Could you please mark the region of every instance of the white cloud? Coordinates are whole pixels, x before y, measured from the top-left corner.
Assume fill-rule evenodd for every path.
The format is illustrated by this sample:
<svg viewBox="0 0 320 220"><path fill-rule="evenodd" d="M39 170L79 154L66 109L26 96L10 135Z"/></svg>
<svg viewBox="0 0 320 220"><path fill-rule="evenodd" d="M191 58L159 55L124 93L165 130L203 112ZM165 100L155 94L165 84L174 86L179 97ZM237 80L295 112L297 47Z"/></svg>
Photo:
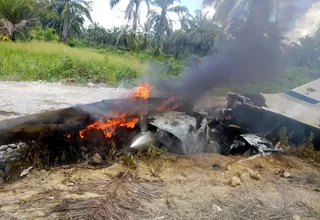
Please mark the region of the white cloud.
<svg viewBox="0 0 320 220"><path fill-rule="evenodd" d="M124 14L123 10L125 10L126 6L126 1L120 1L119 5L117 6L112 10L110 9L110 5L109 0L94 0L92 8L92 17L93 21L97 22L101 25L106 28L111 28L115 26L119 26L125 24L126 24L126 22L124 18Z"/></svg>
<svg viewBox="0 0 320 220"><path fill-rule="evenodd" d="M320 23L320 3L314 3L311 8L298 19L297 20L295 24L293 29L286 34L288 38L292 41L296 41L299 37L309 35L313 35L319 27Z"/></svg>
<svg viewBox="0 0 320 220"><path fill-rule="evenodd" d="M119 26L127 24L127 21L124 19L126 6L128 5L129 0L121 0L119 4L113 9L111 11L110 6L110 1L108 0L94 0L93 2L92 11L92 15L93 21L97 22L101 25L106 28L111 28L115 26ZM140 24L142 24L146 22L147 18L147 7L143 2L140 9ZM179 19L177 14L173 13L169 13L170 18L174 21L174 29L176 29L180 28ZM204 9L211 12L209 14L213 13L212 9L208 8ZM150 9L159 10L158 8L152 7ZM175 3L174 6L178 5L179 4ZM89 22L86 23L89 24Z"/></svg>

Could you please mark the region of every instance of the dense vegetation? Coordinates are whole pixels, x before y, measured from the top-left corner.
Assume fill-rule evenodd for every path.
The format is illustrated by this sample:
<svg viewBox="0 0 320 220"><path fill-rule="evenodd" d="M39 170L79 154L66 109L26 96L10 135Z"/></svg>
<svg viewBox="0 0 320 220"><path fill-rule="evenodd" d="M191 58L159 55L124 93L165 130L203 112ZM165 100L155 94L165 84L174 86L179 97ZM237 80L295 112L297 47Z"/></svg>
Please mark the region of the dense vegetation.
<svg viewBox="0 0 320 220"><path fill-rule="evenodd" d="M127 25L107 29L92 20L91 13L92 1L84 0L0 0L0 41L15 41L13 42L0 42L0 75L1 79L18 80L42 80L55 81L68 78L73 79L80 83L89 81L94 82L105 82L109 84L115 84L122 80L133 80L146 71L143 64L152 59L152 69L167 76L179 75L190 61L190 57L204 57L212 53L218 53L228 41L228 37L241 27L245 19L246 10L251 10L246 6L262 1L252 0L240 1L247 4L236 4L237 1L228 1L204 0L203 8L208 5L215 7L217 13L213 16L200 9L191 14L186 6L176 4L176 0L129 0L125 12L125 17L128 21ZM246 85L241 87L241 91L252 92L274 92L292 88L319 76L320 62L320 30L313 36L302 36L297 43L289 43L283 46L283 51L288 54L290 67L282 73L279 79L257 85ZM140 9L141 4L147 5L149 9L147 23L139 25ZM181 29L173 30L173 23L170 13L178 14ZM114 8L121 0L110 0L110 7ZM218 88L217 92L222 93L228 89ZM85 28L85 19L92 23ZM240 90L235 86L232 90Z"/></svg>

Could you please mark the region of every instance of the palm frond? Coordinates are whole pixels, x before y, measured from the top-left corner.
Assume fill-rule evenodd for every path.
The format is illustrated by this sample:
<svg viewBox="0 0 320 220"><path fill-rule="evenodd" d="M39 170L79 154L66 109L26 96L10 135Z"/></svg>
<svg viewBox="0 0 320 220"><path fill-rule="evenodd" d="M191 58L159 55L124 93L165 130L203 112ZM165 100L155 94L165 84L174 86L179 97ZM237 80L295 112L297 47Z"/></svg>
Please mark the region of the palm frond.
<svg viewBox="0 0 320 220"><path fill-rule="evenodd" d="M119 4L120 0L110 0L110 8L112 9L117 5Z"/></svg>
<svg viewBox="0 0 320 220"><path fill-rule="evenodd" d="M80 12L78 13L84 14L85 14L85 16L90 20L88 21L93 22L90 11L86 6L81 4L77 2L72 2L71 5L71 7L78 11Z"/></svg>
<svg viewBox="0 0 320 220"><path fill-rule="evenodd" d="M135 3L134 1L130 0L129 4L128 4L126 9L125 12L125 19L127 19L129 21L132 19L134 11L134 7Z"/></svg>

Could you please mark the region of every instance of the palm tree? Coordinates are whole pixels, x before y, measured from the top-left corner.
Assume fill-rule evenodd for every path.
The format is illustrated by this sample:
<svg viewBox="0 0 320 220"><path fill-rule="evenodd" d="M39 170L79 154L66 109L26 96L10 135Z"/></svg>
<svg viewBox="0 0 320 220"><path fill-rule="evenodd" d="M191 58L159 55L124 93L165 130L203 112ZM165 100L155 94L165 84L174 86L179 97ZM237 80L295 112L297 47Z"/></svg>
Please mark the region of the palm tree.
<svg viewBox="0 0 320 220"><path fill-rule="evenodd" d="M80 35L82 31L86 16L92 23L92 20L90 10L90 5L88 1L84 0L53 0L49 8L58 14L60 16L54 20L49 22L48 26L53 26L61 30L61 35L63 42L66 42L70 32Z"/></svg>
<svg viewBox="0 0 320 220"><path fill-rule="evenodd" d="M148 21L146 21L142 27L141 25L141 33L143 40L141 47L142 50L143 48L143 50L147 48L149 43L149 39L153 37L154 33L152 29L152 24Z"/></svg>
<svg viewBox="0 0 320 220"><path fill-rule="evenodd" d="M88 28L86 31L86 36L90 43L90 41L95 43L96 44L103 44L107 43L108 39L108 34L106 29L101 26L100 25L99 23L95 22L93 22Z"/></svg>
<svg viewBox="0 0 320 220"><path fill-rule="evenodd" d="M200 10L196 10L194 16L189 15L183 19L182 27L185 27L178 30L174 31L171 35L169 40L166 46L166 50L170 51L172 53L176 56L191 54L195 54L203 56L208 54L214 46L214 41L220 30L213 17L208 17L208 12L206 13Z"/></svg>
<svg viewBox="0 0 320 220"><path fill-rule="evenodd" d="M126 19L130 22L132 19L133 21L132 29L133 33L136 33L138 25L138 23L140 15L140 11L141 3L144 2L147 6L147 7L149 11L149 6L150 0L129 0L129 3L126 8L125 15L125 19ZM120 0L110 0L110 6L112 10L116 5L118 5L120 1Z"/></svg>
<svg viewBox="0 0 320 220"><path fill-rule="evenodd" d="M215 22L214 18L212 18L208 17L208 11L207 13L203 13L203 11L199 10L195 11L195 16L191 16L191 19L189 23L190 25L189 36L189 40L197 44L202 45L209 42L213 43L215 38L219 32L219 28L217 24L215 24Z"/></svg>
<svg viewBox="0 0 320 220"><path fill-rule="evenodd" d="M184 6L179 5L177 6L173 6L173 4L177 1L175 0L155 0L151 2L151 6L152 5L160 9L160 11L152 10L150 12L149 19L148 19L151 24L153 24L154 28L155 31L158 36L162 36L166 33L168 35L170 35L172 31L173 26L173 22L168 15L169 12L173 12L179 14L183 13L188 13L188 8Z"/></svg>
<svg viewBox="0 0 320 220"><path fill-rule="evenodd" d="M259 15L260 17L264 16L261 20L266 20L265 17L269 16L273 11L271 10L273 5L271 0L203 0L203 7L209 6L213 5L216 10L216 14L215 15L221 26L225 29L232 27L232 23L236 23L237 25L240 23L244 24L250 16L250 13L260 13ZM254 10L258 8L257 7L265 9L263 10ZM278 16L279 11L276 11L276 16ZM278 8L279 6L280 0L278 0ZM265 13L261 13L263 11Z"/></svg>

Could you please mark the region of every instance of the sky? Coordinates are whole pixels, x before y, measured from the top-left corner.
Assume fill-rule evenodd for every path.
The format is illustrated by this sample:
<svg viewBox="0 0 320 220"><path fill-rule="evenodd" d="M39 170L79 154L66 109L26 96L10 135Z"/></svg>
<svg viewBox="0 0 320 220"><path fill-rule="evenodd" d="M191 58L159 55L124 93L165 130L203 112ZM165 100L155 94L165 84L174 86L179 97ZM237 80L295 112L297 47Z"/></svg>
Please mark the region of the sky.
<svg viewBox="0 0 320 220"><path fill-rule="evenodd" d="M106 28L111 28L115 26L118 26L123 25L127 23L124 18L124 12L128 4L129 0L121 0L118 6L116 6L112 11L110 8L110 0L93 0L92 17L94 21L99 23L101 25ZM181 0L181 5L183 5L189 8L190 12L192 12L196 10L201 8L201 6L202 0ZM143 3L141 9L141 14L140 23L143 24L146 20L147 11L147 7ZM178 28L178 19L177 15L173 14L169 14L171 18L176 21L175 27Z"/></svg>
<svg viewBox="0 0 320 220"><path fill-rule="evenodd" d="M299 37L309 35L313 35L320 26L320 2L316 3L313 3L307 10L307 11L298 18L295 23L294 26L286 35L291 41L296 41Z"/></svg>
<svg viewBox="0 0 320 220"><path fill-rule="evenodd" d="M285 35L291 39L291 41L295 41L298 37L307 35L308 34L313 34L320 24L320 0L281 0L282 4L285 5L288 3L292 4L293 3L305 12L303 14L299 14L296 20L292 25L292 29L287 31L289 32ZM120 4L112 10L110 8L110 0L93 0L92 16L94 21L106 28L111 28L115 26L125 25L127 22L124 18L124 12L129 1L130 0L120 0ZM201 8L202 0L181 0L180 4L188 7L191 13ZM140 24L142 24L146 21L147 9L146 5L142 3L140 20ZM175 13L171 13L170 16L174 21L174 29L181 27L178 21L178 17Z"/></svg>

